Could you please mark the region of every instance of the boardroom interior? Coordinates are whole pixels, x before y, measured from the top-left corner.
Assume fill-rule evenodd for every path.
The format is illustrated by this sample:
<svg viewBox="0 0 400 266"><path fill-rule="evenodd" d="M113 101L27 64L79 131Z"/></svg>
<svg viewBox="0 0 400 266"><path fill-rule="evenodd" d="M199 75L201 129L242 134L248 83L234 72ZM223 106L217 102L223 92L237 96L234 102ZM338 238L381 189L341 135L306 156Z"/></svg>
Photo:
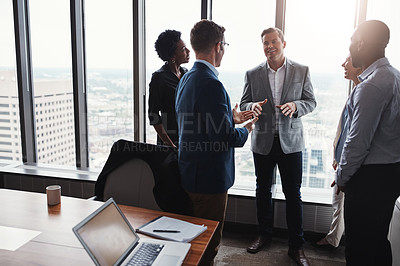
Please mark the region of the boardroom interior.
<svg viewBox="0 0 400 266"><path fill-rule="evenodd" d="M153 72L163 65L153 47L158 34L167 29L182 31L182 39L190 50L190 62L181 66L190 69L196 59L188 38L192 27L199 19L210 19L226 28L225 38L229 45L219 69L219 77L231 97L231 105L239 104L243 89L245 72L265 61L260 35L263 29L274 26L283 30L286 42L285 54L288 58L308 66L318 106L315 111L303 118L305 143L303 164L302 198L304 202L303 226L306 234L322 236L328 232L332 217L331 196L331 184L334 174L332 167L332 144L336 131L337 122L352 85L344 76L342 64L349 52L350 37L355 27L367 19L380 19L390 27L391 35L386 55L393 66L400 69L400 53L396 48L400 46L400 19L396 11L400 8L398 0L253 0L241 1L219 0L57 0L1 0L0 5L0 189L45 193L46 185L61 184L63 196L85 199L94 197L96 181L109 156L112 144L121 139L156 144L156 134L147 117L149 83ZM235 149L236 182L229 192L226 220L232 231L253 228L257 223L255 205L255 182L254 167L249 139L244 147ZM285 204L278 170L274 187L274 227L284 235L286 227ZM394 265L400 265L400 199L395 206L389 237L392 244ZM137 207L156 208L147 194L138 199Z"/></svg>

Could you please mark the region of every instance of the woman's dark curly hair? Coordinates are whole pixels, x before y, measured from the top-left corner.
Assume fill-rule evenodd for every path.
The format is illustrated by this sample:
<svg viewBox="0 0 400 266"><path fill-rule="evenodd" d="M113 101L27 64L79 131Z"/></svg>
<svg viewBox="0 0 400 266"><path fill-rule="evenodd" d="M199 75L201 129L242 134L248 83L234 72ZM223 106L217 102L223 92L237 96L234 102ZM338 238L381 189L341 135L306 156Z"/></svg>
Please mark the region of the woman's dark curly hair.
<svg viewBox="0 0 400 266"><path fill-rule="evenodd" d="M155 49L159 57L164 61L169 61L174 55L177 47L177 43L179 42L181 36L181 32L174 30L166 30L160 34L157 39L155 43Z"/></svg>

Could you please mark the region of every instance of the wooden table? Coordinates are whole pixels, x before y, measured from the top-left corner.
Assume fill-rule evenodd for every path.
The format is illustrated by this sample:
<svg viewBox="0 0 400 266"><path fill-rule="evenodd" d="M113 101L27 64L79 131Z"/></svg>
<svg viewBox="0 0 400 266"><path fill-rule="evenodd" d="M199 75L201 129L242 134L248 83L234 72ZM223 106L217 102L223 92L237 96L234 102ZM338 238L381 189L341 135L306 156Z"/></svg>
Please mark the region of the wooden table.
<svg viewBox="0 0 400 266"><path fill-rule="evenodd" d="M15 251L3 250L0 249L0 265L77 265L93 265L92 261L72 231L72 228L78 223L103 204L102 202L61 196L61 204L53 206L47 206L46 194L19 191L15 190L0 189L0 225L5 226L40 231L39 235ZM129 206L119 205L125 215L134 228L138 228L141 225L161 215L165 215L171 217L180 219L197 224L203 224L207 226L207 230L191 242L192 246L184 262L184 265L197 265L199 262L219 222L198 218ZM142 237L149 237L144 235L139 235Z"/></svg>

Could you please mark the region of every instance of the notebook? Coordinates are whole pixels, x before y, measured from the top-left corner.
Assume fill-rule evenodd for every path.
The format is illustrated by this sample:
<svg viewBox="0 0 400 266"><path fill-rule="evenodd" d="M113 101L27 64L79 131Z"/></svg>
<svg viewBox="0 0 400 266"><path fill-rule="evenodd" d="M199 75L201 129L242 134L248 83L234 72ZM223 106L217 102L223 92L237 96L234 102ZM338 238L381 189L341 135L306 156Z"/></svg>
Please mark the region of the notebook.
<svg viewBox="0 0 400 266"><path fill-rule="evenodd" d="M202 233L207 229L207 226L195 224L178 219L173 218L164 216L161 216L143 225L136 229L136 231L145 234L163 239L182 242L189 242L191 241Z"/></svg>
<svg viewBox="0 0 400 266"><path fill-rule="evenodd" d="M140 239L131 225L114 200L111 197L107 202L74 227L73 231L96 265L102 266L115 265L151 265L164 266L181 265L190 248L190 243L184 243L153 239ZM146 254L147 258L142 258L142 254ZM129 264L129 261L133 261L133 263Z"/></svg>

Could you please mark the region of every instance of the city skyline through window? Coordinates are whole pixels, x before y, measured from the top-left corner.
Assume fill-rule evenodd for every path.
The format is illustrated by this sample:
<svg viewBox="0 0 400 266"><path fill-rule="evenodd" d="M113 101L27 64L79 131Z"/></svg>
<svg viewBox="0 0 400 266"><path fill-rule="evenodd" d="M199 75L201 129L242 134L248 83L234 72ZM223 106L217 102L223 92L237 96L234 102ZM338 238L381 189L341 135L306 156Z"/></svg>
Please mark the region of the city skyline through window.
<svg viewBox="0 0 400 266"><path fill-rule="evenodd" d="M243 92L245 71L255 67L266 60L262 49L261 32L265 29L275 25L275 0L263 1L265 0L254 0L246 1L246 5L241 2L232 3L228 0L218 0L213 3L213 20L226 28L225 35L225 40L230 44L229 48L224 55L221 65L218 69L220 73L219 78L230 96L232 109L236 104L240 104L241 97ZM235 148L235 183L234 187L238 189L254 190L256 186L254 169L253 156L250 149L251 139L251 134L248 139L243 148ZM230 5L230 12L226 12L226 7Z"/></svg>
<svg viewBox="0 0 400 266"><path fill-rule="evenodd" d="M334 179L334 172L332 167L333 153L333 142L340 115L347 98L349 83L344 77L344 72L341 65L349 53L348 49L351 35L353 31L356 1L343 0L324 2L316 0L307 0L303 1L287 0L285 28L286 56L292 60L308 66L310 71L310 75L317 103L316 110L302 118L304 128L305 148L303 155L303 193L307 193L311 189L315 188L331 190L330 185ZM330 12L321 12L328 9ZM328 190L326 194L330 196Z"/></svg>
<svg viewBox="0 0 400 266"><path fill-rule="evenodd" d="M0 1L0 82L0 160L22 161L21 149L20 126L19 112L18 93L16 75L15 54L13 14L12 5L12 0L7 0L3 1Z"/></svg>
<svg viewBox="0 0 400 266"><path fill-rule="evenodd" d="M111 6L108 0L85 0L85 20L87 67L87 107L89 154L89 166L95 168L102 168L108 157L112 144L119 139L133 140L133 48L133 35L132 2L124 0L115 0Z"/></svg>
<svg viewBox="0 0 400 266"><path fill-rule="evenodd" d="M33 82L34 105L36 136L37 158L38 163L75 166L75 155L75 137L73 103L72 74L71 39L69 0L64 0L55 2L47 0L36 0L34 1L29 1L30 11L30 23L32 50ZM43 8L49 10L49 12L42 12Z"/></svg>
<svg viewBox="0 0 400 266"><path fill-rule="evenodd" d="M322 1L314 0L295 1L287 0L285 20L286 56L295 61L308 66L318 105L314 112L303 118L306 147L304 153L303 188L328 189L333 178L332 159L332 143L340 113L347 98L349 83L344 77L341 65L348 54L348 48L353 30L357 6L355 0ZM133 140L133 107L135 100L133 96L133 41L133 12L132 1L118 0L112 4L108 1L85 0L85 26L87 100L88 112L81 116L87 116L88 126L88 144L89 166L98 169L103 167L113 142L121 138ZM30 0L29 5L29 33L31 37L32 66L34 94L34 113L38 162L57 165L76 165L74 105L72 83L70 1ZM276 1L249 0L245 3L225 0L214 0L211 7L213 20L226 28L225 39L230 45L218 70L220 79L230 95L232 107L239 103L243 89L245 72L266 60L262 50L260 34L263 29L275 25ZM0 2L0 98L0 159L21 161L21 139L16 71L16 58L12 0ZM146 82L146 96L148 96L148 86L152 73L163 65L154 48L154 43L160 33L168 28L182 31L182 39L190 51L190 62L181 66L190 69L196 58L190 44L190 29L201 18L200 0L177 0L167 1L145 0ZM395 67L400 67L400 57L396 49L400 36L396 34L400 24L394 9L387 6L400 7L396 0L369 0L367 7L367 19L380 19L387 23L392 33L386 54ZM249 139L244 147L236 149L236 187L253 191L255 184L254 167ZM145 129L147 142L156 144L156 132L147 119L148 98L142 114L146 117Z"/></svg>

